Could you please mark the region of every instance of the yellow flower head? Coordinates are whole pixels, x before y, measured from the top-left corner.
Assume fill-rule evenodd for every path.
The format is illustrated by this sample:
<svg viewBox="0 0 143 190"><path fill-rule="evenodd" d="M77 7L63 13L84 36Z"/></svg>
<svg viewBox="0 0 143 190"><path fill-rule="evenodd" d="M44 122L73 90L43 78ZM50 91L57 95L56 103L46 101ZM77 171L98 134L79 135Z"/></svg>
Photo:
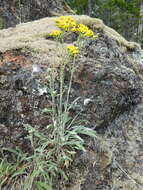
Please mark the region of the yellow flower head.
<svg viewBox="0 0 143 190"><path fill-rule="evenodd" d="M84 36L89 37L93 37L94 36L94 32L93 31L89 29L90 30L87 30L84 34Z"/></svg>
<svg viewBox="0 0 143 190"><path fill-rule="evenodd" d="M70 30L73 32L77 32L77 27L74 27Z"/></svg>
<svg viewBox="0 0 143 190"><path fill-rule="evenodd" d="M49 35L53 37L59 37L63 32L59 30L55 30L53 31L49 34Z"/></svg>
<svg viewBox="0 0 143 190"><path fill-rule="evenodd" d="M85 25L83 24L79 24L77 28L77 31L84 34L85 33L90 29Z"/></svg>
<svg viewBox="0 0 143 190"><path fill-rule="evenodd" d="M76 31L82 34L86 37L93 37L94 36L94 32L90 29L89 28L89 27L83 24L79 24L77 27L77 30Z"/></svg>
<svg viewBox="0 0 143 190"><path fill-rule="evenodd" d="M56 21L58 27L66 31L70 31L72 28L76 27L76 24L74 20L71 16L60 16Z"/></svg>
<svg viewBox="0 0 143 190"><path fill-rule="evenodd" d="M71 55L75 55L79 53L79 48L76 46L72 45L68 45L67 47L68 51Z"/></svg>

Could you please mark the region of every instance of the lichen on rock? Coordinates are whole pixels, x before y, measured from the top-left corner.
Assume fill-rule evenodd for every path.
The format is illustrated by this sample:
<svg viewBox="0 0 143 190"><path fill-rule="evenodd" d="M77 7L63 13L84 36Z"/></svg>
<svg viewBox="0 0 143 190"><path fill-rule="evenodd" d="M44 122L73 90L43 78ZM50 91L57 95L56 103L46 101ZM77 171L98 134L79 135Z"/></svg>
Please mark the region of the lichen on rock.
<svg viewBox="0 0 143 190"><path fill-rule="evenodd" d="M72 190L74 186L82 190L95 190L112 189L137 190L142 188L143 166L143 149L142 145L143 141L142 137L143 131L142 126L143 122L142 89L142 79L141 75L142 59L136 59L135 56L138 52L143 55L139 45L127 41L114 30L106 26L100 20L84 16L72 16L76 21L92 27L94 31L98 33L98 38L95 40L87 38L81 41L82 47L79 55L76 61L76 70L73 77L69 102L72 103L75 99L79 99L70 109L71 116L75 116L79 113L79 119L85 127L87 126L97 131L98 138L94 140L86 138L86 152L78 152L70 169L69 176L73 178L58 188ZM46 84L46 78L47 70L53 62L57 64L58 71L58 64L61 63L63 52L65 57L66 53L63 49L71 42L75 43L75 35L70 39L66 36L63 45L51 39L45 38L45 35L50 33L52 30L57 29L55 22L56 17L51 17L28 23L18 25L14 28L0 31L0 129L0 144L1 148L6 147L14 148L17 146L26 151L30 152L29 145L25 139L26 133L24 126L26 124L33 126L40 126L41 130L49 124L51 118L41 115L43 109L49 107L51 100L50 94ZM69 75L68 70L65 74L65 82L69 82ZM55 89L59 91L58 80ZM56 52L57 44L59 49Z"/></svg>

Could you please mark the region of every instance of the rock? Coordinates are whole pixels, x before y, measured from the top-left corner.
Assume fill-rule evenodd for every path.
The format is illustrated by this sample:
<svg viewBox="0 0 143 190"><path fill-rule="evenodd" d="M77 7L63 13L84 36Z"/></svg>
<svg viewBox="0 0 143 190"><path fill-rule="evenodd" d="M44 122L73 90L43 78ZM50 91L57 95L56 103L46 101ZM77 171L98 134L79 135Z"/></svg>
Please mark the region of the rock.
<svg viewBox="0 0 143 190"><path fill-rule="evenodd" d="M71 190L75 189L88 190L117 190L122 188L124 190L142 190L143 166L143 141L142 137L143 131L143 113L142 94L143 80L141 66L142 68L142 51L138 48L133 48L132 51L128 49L128 42L120 44L115 38L110 38L105 31L100 31L99 36L96 40L86 39L82 40L82 47L79 55L76 60L76 70L73 76L69 103L75 102L71 107L70 112L71 116L75 116L79 113L79 119L82 125L95 129L97 133L97 138L93 139L85 138L86 146L86 151L77 153L70 169L69 176L71 179L66 185L66 189ZM54 40L45 38L45 34L56 28L54 22L56 18L46 18L35 22L19 25L14 29L4 30L0 32L0 95L0 144L1 148L12 148L19 147L24 151L31 151L29 144L25 138L27 135L24 125L29 124L34 127L40 127L42 131L51 122L51 118L46 116L42 113L51 106L51 98L46 79L47 75L47 71L54 62L56 70L55 73L58 74L58 65L66 54L62 55L65 46L70 42L75 43L75 36L70 39L66 36L64 45L58 44L58 50L55 49L57 44ZM70 76L68 69L66 67L65 88L68 88L68 84ZM57 79L55 89L59 93L59 82ZM61 189L65 189L62 185Z"/></svg>
<svg viewBox="0 0 143 190"><path fill-rule="evenodd" d="M26 22L39 19L44 17L51 16L58 16L62 14L66 14L72 12L72 11L66 4L63 0L52 0L54 1L46 0L30 0L32 1L27 0L23 1L15 0L7 1L9 0L2 1L4 0L0 0L0 28L5 28L12 27L16 26L16 24L24 22Z"/></svg>
<svg viewBox="0 0 143 190"><path fill-rule="evenodd" d="M120 114L126 110L131 108L129 107L139 103L141 99L140 96L140 85L139 78L136 74L132 66L124 53L120 53L120 50L115 42L111 40L104 36L102 36L97 40L86 44L83 50L83 55L81 55L78 61L79 65L76 74L75 78L75 82L77 82L81 85L79 89L75 89L77 94L85 99L90 99L91 103L86 107L86 112L81 116L86 118L90 123L92 127L109 126L107 125ZM112 51L113 47L117 50ZM81 103L82 105L85 103Z"/></svg>

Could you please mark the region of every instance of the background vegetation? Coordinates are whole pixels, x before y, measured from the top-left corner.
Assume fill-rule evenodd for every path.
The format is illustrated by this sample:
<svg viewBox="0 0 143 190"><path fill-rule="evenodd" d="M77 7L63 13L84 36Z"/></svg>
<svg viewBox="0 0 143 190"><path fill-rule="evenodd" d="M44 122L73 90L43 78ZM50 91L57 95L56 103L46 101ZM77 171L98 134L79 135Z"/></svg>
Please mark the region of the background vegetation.
<svg viewBox="0 0 143 190"><path fill-rule="evenodd" d="M143 39L142 41L143 35L143 3L139 0L66 0L67 2L71 7L78 14L86 14L95 17L101 18L104 22L105 24L113 28L123 35L126 39L135 41L139 42L143 44Z"/></svg>
<svg viewBox="0 0 143 190"><path fill-rule="evenodd" d="M143 46L143 4L142 0L52 0L54 1L48 0L13 0L10 2L7 0L0 0L0 28L4 28L13 27L17 24L23 22L27 22L32 20L36 20L45 17L50 16L63 15L68 12L70 15L72 12L70 9L67 5L68 5L74 10L76 14L85 14L94 17L101 18L105 24L113 28L121 34L127 39L133 41L140 42Z"/></svg>

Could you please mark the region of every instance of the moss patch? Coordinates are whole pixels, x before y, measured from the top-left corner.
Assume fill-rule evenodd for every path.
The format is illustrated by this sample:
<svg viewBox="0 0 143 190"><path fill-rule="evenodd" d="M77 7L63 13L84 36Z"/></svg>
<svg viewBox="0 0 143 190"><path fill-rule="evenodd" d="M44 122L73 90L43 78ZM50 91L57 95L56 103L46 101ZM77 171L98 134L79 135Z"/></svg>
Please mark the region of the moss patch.
<svg viewBox="0 0 143 190"><path fill-rule="evenodd" d="M45 34L49 33L54 30L58 29L56 25L55 26L55 21L57 17L49 17L35 21L21 24L18 25L14 28L5 29L0 31L0 45L1 43L0 51L3 52L14 49L27 47L32 48L39 51L45 52L50 45L51 44L55 44L55 42L51 42L46 40L45 38ZM73 15L75 16L71 16L76 20L77 23L82 23L89 26L93 28L99 29L106 33L109 37L115 40L121 45L131 49L133 49L140 45L133 42L129 42L122 37L121 35L111 28L105 25L104 24L100 19L92 18L88 16L81 16Z"/></svg>
<svg viewBox="0 0 143 190"><path fill-rule="evenodd" d="M4 22L4 20L1 16L0 19L0 29L3 29L5 25Z"/></svg>

